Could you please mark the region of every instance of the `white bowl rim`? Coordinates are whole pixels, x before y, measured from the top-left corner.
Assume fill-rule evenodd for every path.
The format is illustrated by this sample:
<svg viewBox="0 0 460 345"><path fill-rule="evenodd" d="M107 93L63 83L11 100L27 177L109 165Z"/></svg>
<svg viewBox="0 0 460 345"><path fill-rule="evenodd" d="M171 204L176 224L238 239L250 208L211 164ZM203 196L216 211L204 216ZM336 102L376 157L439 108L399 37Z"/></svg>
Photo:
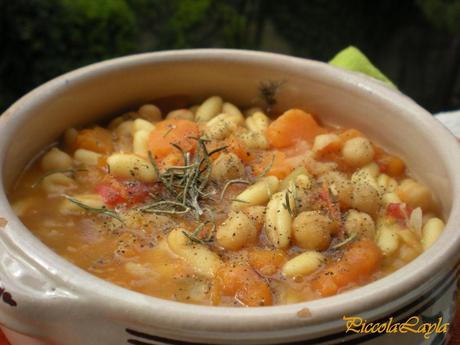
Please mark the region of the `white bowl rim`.
<svg viewBox="0 0 460 345"><path fill-rule="evenodd" d="M20 235L10 239L18 251L37 267L48 272L71 291L81 291L97 297L100 309L116 309L123 313L141 315L147 325L156 310L166 319L180 318L184 325L193 326L198 318L208 325L217 324L221 325L236 322L235 326L253 321L255 326L262 327L267 324L267 312L273 320L295 317L298 311L307 307L313 316L307 321L313 323L328 319L336 319L355 311L368 310L370 306L376 306L393 301L404 294L417 287L443 269L442 264L457 258L460 245L460 235L448 238L446 233L448 229L460 225L460 198L454 198L451 211L445 232L431 248L409 264L388 276L359 288L334 296L295 304L266 307L242 308L216 307L192 305L152 297L128 290L103 280L77 267L55 253L34 236L29 231L14 214L7 200L2 183L0 187L0 209L3 217L9 220L8 226ZM83 82L116 69L143 63L156 63L173 60L180 61L213 60L239 62L258 62L268 65L283 64L321 70L325 79L341 86L364 92L370 96L392 103L396 108L406 108L405 116L413 116L425 118L431 115L407 97L366 76L348 72L321 62L272 53L229 49L187 49L130 55L93 64L62 75L36 88L14 103L0 118L0 161L4 162L6 145L12 134L7 131L11 123L19 121L24 114L38 103L52 97L57 90L65 87L68 81ZM453 135L433 118L431 124L433 133L445 147L451 150L452 157L445 162L448 169L454 195L460 195L460 177L455 177L455 166L460 167L460 149ZM426 265L417 265L427 258L431 258ZM0 171L1 180L4 172Z"/></svg>

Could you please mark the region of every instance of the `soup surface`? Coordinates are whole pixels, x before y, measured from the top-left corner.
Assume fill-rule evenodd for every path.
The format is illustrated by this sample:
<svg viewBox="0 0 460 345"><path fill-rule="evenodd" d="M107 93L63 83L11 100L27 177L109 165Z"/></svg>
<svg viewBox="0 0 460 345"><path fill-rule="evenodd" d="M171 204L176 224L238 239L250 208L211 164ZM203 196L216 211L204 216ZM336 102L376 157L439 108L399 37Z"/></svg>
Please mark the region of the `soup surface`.
<svg viewBox="0 0 460 345"><path fill-rule="evenodd" d="M156 105L148 104L114 119L108 125L66 130L60 143L46 152L24 172L10 195L15 212L32 232L57 253L94 275L129 289L161 298L196 304L230 306L262 306L294 303L337 294L373 281L391 273L412 260L429 247L443 231L444 223L438 216L438 208L430 190L410 177L402 159L386 152L357 130L321 126L313 116L301 109L290 109L271 120L261 108L242 110L214 95L199 105L163 113Z"/></svg>

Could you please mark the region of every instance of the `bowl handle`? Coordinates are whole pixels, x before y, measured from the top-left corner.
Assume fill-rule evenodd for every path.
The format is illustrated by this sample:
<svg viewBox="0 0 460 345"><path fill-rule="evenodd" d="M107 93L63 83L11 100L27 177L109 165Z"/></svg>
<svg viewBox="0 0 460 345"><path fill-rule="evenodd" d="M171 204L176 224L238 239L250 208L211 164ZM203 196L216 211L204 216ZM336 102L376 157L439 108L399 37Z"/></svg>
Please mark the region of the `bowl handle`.
<svg viewBox="0 0 460 345"><path fill-rule="evenodd" d="M55 277L48 271L37 269L32 263L27 261L28 256L23 255L7 234L9 229L0 227L0 324L16 332L35 337L44 337L47 328L53 323L59 322L65 314L74 308L69 305L73 302L81 301L77 296L63 288L59 287Z"/></svg>

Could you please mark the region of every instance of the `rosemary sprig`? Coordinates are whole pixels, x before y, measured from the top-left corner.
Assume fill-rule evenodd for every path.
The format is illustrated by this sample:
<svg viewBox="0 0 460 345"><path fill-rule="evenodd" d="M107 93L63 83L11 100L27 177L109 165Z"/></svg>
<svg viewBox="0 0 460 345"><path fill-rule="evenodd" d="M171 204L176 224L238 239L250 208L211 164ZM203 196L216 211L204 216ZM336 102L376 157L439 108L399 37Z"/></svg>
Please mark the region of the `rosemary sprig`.
<svg viewBox="0 0 460 345"><path fill-rule="evenodd" d="M228 188L231 184L237 184L235 183L244 184L250 184L251 182L247 180L243 179L235 179L227 181L222 190L220 197L220 201L223 201L224 197L225 194Z"/></svg>
<svg viewBox="0 0 460 345"><path fill-rule="evenodd" d="M205 221L197 226L192 233L190 233L186 231L182 231L184 235L188 238L193 242L201 244L205 244L205 242L209 242L211 239L213 234L216 227L215 223L213 223L210 221ZM207 236L204 238L200 238L199 236L203 229L207 224L211 224L211 230L207 232Z"/></svg>
<svg viewBox="0 0 460 345"><path fill-rule="evenodd" d="M98 214L103 214L105 215L113 218L124 224L124 222L117 212L113 210L108 209L104 206L99 208L95 207L92 207L83 203L77 199L65 194L64 193L63 197L81 208L87 211L92 212Z"/></svg>
<svg viewBox="0 0 460 345"><path fill-rule="evenodd" d="M147 213L154 213L175 214L184 214L190 211L190 209L181 203L173 201L165 200L163 201L156 202L139 207L138 210ZM162 208L162 206L170 206L173 208ZM178 207L180 209L175 209Z"/></svg>
<svg viewBox="0 0 460 345"><path fill-rule="evenodd" d="M204 138L188 137L198 142L197 148L193 156L178 145L174 143L170 144L182 154L184 166L173 166L169 167L162 172L150 152L148 153L148 157L158 177L160 183L165 187L168 192L169 196L164 200L143 206L138 209L144 212L158 213L181 214L191 213L197 220L205 213L204 209L201 205L201 201L210 197L215 192L208 190L209 182L212 166L210 159L211 155L226 149L226 146L219 147L208 152L205 144L210 141Z"/></svg>
<svg viewBox="0 0 460 345"><path fill-rule="evenodd" d="M31 186L32 188L36 188L39 184L40 185L43 180L47 177L54 174L59 173L69 173L74 174L77 172L83 171L87 171L86 169L68 168L65 168L61 169L56 169L48 171L35 181Z"/></svg>
<svg viewBox="0 0 460 345"><path fill-rule="evenodd" d="M275 154L272 155L272 159L271 161L264 169L260 174L256 176L256 179L259 179L263 177L270 171L273 166L275 159Z"/></svg>
<svg viewBox="0 0 460 345"><path fill-rule="evenodd" d="M340 248L355 240L358 235L357 233L352 233L350 236L341 242L333 246L333 247L331 248L335 250Z"/></svg>
<svg viewBox="0 0 460 345"><path fill-rule="evenodd" d="M247 201L235 198L230 200L233 202L236 202L248 204L250 203Z"/></svg>
<svg viewBox="0 0 460 345"><path fill-rule="evenodd" d="M285 193L285 203L283 203L283 207L286 208L289 213L291 217L295 215L294 214L290 204L289 193L290 193L289 191Z"/></svg>

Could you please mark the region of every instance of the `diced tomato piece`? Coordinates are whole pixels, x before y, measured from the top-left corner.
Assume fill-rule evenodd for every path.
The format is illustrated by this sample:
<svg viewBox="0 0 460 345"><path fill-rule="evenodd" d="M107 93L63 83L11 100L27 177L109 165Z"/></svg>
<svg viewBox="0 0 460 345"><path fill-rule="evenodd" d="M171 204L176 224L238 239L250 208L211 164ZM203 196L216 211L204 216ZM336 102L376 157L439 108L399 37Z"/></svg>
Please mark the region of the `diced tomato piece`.
<svg viewBox="0 0 460 345"><path fill-rule="evenodd" d="M98 194L102 197L104 204L110 207L114 207L118 205L127 201L122 189L118 188L113 184L104 182L97 185L95 189Z"/></svg>
<svg viewBox="0 0 460 345"><path fill-rule="evenodd" d="M125 180L124 185L126 189L128 202L130 204L134 204L143 202L149 195L149 186L145 184L138 181L126 181Z"/></svg>
<svg viewBox="0 0 460 345"><path fill-rule="evenodd" d="M406 220L410 215L412 211L412 208L403 205L399 203L390 203L387 207L387 215L392 217L398 220Z"/></svg>

